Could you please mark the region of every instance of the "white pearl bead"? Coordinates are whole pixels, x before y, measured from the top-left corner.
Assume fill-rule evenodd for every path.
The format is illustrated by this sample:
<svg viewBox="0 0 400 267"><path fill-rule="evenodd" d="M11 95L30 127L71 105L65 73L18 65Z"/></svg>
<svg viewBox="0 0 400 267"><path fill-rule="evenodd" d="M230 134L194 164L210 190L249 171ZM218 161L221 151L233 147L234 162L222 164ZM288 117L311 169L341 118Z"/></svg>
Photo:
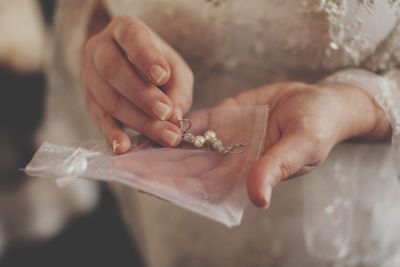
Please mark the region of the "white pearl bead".
<svg viewBox="0 0 400 267"><path fill-rule="evenodd" d="M202 148L204 145L206 141L204 137L202 136L197 136L194 138L194 142L193 143L196 148Z"/></svg>
<svg viewBox="0 0 400 267"><path fill-rule="evenodd" d="M187 133L184 137L184 141L186 141L188 143L193 143L195 138L193 134L189 133Z"/></svg>
<svg viewBox="0 0 400 267"><path fill-rule="evenodd" d="M221 147L220 145L217 149L218 152L225 154L227 154L227 151L225 147L221 145Z"/></svg>
<svg viewBox="0 0 400 267"><path fill-rule="evenodd" d="M214 149L218 149L218 147L222 146L222 141L216 138L215 138L211 140L211 144Z"/></svg>
<svg viewBox="0 0 400 267"><path fill-rule="evenodd" d="M216 133L213 131L209 130L205 132L203 136L204 136L205 140L209 142L217 137Z"/></svg>

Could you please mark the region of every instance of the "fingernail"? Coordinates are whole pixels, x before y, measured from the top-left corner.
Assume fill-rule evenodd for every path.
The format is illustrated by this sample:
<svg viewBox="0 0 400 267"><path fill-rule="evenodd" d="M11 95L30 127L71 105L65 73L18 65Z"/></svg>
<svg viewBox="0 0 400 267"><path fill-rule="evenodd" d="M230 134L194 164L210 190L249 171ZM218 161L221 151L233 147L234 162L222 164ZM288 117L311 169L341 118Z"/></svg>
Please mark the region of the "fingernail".
<svg viewBox="0 0 400 267"><path fill-rule="evenodd" d="M160 66L158 65L153 65L150 70L150 74L153 79L156 83L158 83L162 82L167 74L166 70Z"/></svg>
<svg viewBox="0 0 400 267"><path fill-rule="evenodd" d="M164 130L161 135L161 139L166 143L172 146L176 145L177 142L179 138L179 134L170 130Z"/></svg>
<svg viewBox="0 0 400 267"><path fill-rule="evenodd" d="M155 102L157 103L153 106L152 111L156 117L157 115L157 117L162 120L166 120L167 119L169 114L170 114L171 109L167 104L160 102Z"/></svg>
<svg viewBox="0 0 400 267"><path fill-rule="evenodd" d="M264 209L268 209L271 201L272 189L273 188L269 185L268 184L265 188L264 193L264 198L266 202L266 206L265 204Z"/></svg>
<svg viewBox="0 0 400 267"><path fill-rule="evenodd" d="M175 112L176 116L178 120L182 120L183 117L182 112L180 109L176 109Z"/></svg>
<svg viewBox="0 0 400 267"><path fill-rule="evenodd" d="M117 140L113 140L113 143L112 144L114 153L117 153L116 149L117 151L117 149L120 145L118 141Z"/></svg>

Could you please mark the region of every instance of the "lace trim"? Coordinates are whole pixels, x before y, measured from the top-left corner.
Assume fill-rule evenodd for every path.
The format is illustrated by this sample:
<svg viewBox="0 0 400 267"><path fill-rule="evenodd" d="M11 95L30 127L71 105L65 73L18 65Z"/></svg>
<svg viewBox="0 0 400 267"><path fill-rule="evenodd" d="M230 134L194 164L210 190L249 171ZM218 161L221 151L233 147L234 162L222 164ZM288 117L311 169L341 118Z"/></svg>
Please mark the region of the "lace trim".
<svg viewBox="0 0 400 267"><path fill-rule="evenodd" d="M392 69L396 67L400 61L400 18L398 18L396 25L389 37L376 49L376 53L369 58L368 59L365 64L365 67L375 72L380 72L385 70Z"/></svg>
<svg viewBox="0 0 400 267"><path fill-rule="evenodd" d="M373 54L375 48L371 41L368 37L364 36L361 32L362 25L362 21L358 19L357 20L345 21L349 11L349 0L304 0L303 5L307 10L313 14L321 14L326 15L329 23L328 32L328 36L329 42L326 47L325 52L325 57L322 63L323 66L329 68L333 68L339 65L360 65L366 56ZM373 13L378 2L377 0L358 0L359 7L364 8L369 12ZM399 13L400 7L400 0L386 0L392 7L397 9L395 13Z"/></svg>

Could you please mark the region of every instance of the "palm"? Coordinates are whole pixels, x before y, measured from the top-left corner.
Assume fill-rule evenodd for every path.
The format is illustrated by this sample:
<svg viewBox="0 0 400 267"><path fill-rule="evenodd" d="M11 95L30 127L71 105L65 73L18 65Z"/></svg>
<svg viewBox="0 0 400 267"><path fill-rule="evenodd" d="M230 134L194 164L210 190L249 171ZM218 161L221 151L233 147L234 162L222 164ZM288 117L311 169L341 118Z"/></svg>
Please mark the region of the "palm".
<svg viewBox="0 0 400 267"><path fill-rule="evenodd" d="M267 131L267 136L263 156L258 160L249 176L247 186L249 195L253 203L258 206L268 206L270 199L271 191L280 181L309 171L322 162L336 143L351 135L351 128L347 124L351 120L347 118L348 110L347 103L341 94L331 88L320 86L319 87L302 83L281 83L262 87L256 90L248 91L223 101L217 106L227 106L268 105L270 109ZM352 128L358 128L357 124Z"/></svg>

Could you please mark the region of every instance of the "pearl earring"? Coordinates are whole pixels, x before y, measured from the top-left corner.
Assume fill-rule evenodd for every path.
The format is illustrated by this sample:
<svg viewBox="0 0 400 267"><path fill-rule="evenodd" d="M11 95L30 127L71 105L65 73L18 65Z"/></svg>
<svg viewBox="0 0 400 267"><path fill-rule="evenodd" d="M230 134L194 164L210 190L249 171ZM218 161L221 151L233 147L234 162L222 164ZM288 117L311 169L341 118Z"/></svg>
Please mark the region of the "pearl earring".
<svg viewBox="0 0 400 267"><path fill-rule="evenodd" d="M237 154L242 153L245 149L245 145L241 144L237 144L233 146L225 147L222 142L217 136L215 132L211 130L206 131L203 135L198 135L196 136L188 132L192 126L192 123L187 119L181 119L180 122L183 140L188 143L193 145L197 148L203 148L207 144L210 149L210 147L225 155L230 154ZM187 124L186 126L185 128L185 124Z"/></svg>

